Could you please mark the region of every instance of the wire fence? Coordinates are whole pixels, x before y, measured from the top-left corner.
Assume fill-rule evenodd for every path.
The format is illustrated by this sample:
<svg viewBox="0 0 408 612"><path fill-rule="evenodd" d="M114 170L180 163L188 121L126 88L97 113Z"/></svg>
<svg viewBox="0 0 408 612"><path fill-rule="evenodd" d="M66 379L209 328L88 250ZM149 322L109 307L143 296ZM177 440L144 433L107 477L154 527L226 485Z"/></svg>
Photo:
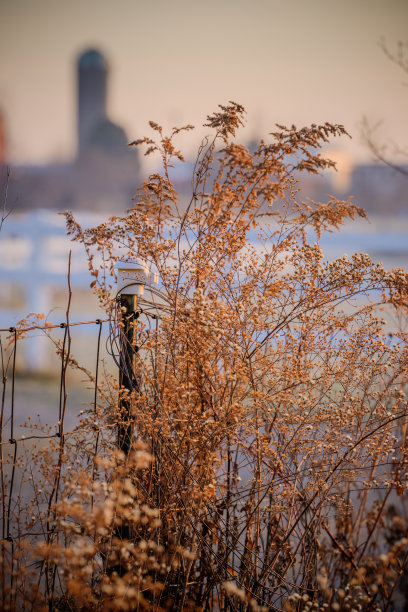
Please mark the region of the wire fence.
<svg viewBox="0 0 408 612"><path fill-rule="evenodd" d="M19 343L23 337L27 340L26 335L31 331L38 330L42 331L48 335L52 330L64 329L64 333L61 350L57 350L60 356L58 422L62 420L64 408L64 397L67 392L67 368L71 358L70 350L71 340L71 329L80 326L98 325L98 330L95 343L96 349L96 357L94 369L95 391L95 399L97 394L98 382L98 374L101 344L102 325L113 321L109 318L69 323L63 322L58 324L34 325L19 327L0 328L0 344L2 373L1 444L15 444L35 436L17 438L14 434L16 424L15 419L15 392L17 375L16 374L16 361ZM7 419L6 412L6 403L7 391L11 386L10 403L10 411ZM62 433L62 422L56 434L40 437L60 437ZM8 423L9 425L9 436L4 434ZM4 334L8 334L6 338L7 344L5 349ZM7 347L11 347L11 354L7 354Z"/></svg>
<svg viewBox="0 0 408 612"><path fill-rule="evenodd" d="M67 427L67 403L69 395L69 385L68 376L69 370L77 369L85 374L87 382L92 384L92 388L88 387L88 398L94 418L89 427L89 433L93 434L95 447L93 454L96 458L101 430L108 428L113 432L117 427L117 423L98 422L97 416L98 392L100 388L100 368L103 331L105 327L106 351L112 364L119 376L119 383L125 376L129 392L137 385L131 363L131 356L139 351L143 343L135 347L123 331L123 327L131 326L133 318L138 319L143 312L148 336L151 331L157 332L158 321L160 317L156 309L152 313L150 305L146 302L143 307L138 306L137 311L126 314L122 311L120 296L116 296L112 303L111 316L83 321L70 322L70 310L71 298L70 275L68 271L69 296L66 312L66 320L59 323L46 322L42 324L31 322L30 318L23 319L19 325L0 328L0 356L2 383L0 423L0 472L2 499L2 540L13 543L13 507L17 508L16 487L16 470L20 453L24 444L28 453L27 444L31 441L49 442L57 440L57 457L62 455L66 441L77 433L77 422L71 423L71 427ZM52 400L52 418L54 431L39 431L26 435L21 433L21 429L31 417L30 406L23 406L17 415L16 392L19 384L27 387L30 395L30 382L19 376L16 365L21 342L30 342L33 338L29 332L41 332L53 343L59 364L59 374L53 381L58 387L58 395ZM73 331L85 327L96 327L96 333L92 343L87 342L87 354L91 353L93 344L95 359L91 369L84 368L75 358L72 352ZM58 496L59 476L51 492L48 504L55 503ZM62 339L53 339L52 332L60 329L64 331ZM61 465L57 466L57 474L61 474ZM20 531L18 537L20 541L23 535ZM81 433L87 432L82 425ZM26 402L30 405L30 396Z"/></svg>
<svg viewBox="0 0 408 612"><path fill-rule="evenodd" d="M70 367L78 368L87 374L88 394L92 382L92 404L88 410L94 415L88 432L92 434L93 456L97 456L101 433L98 428L108 428L114 436L115 423L99 423L96 415L97 411L102 334L104 326L108 327L107 342L108 353L113 357L113 362L117 364L119 360L114 353L114 347L120 347L117 334L120 333L115 317L75 322L69 322L69 301L65 321L58 324L26 324L0 329L0 348L2 375L1 414L0 415L0 471L2 502L2 555L9 558L10 593L15 591L14 584L18 576L17 542L19 550L24 539L31 543L41 539L50 544L56 536L57 528L53 521L53 513L50 509L55 507L59 500L65 447L72 436L74 441L79 419L67 427L68 371ZM30 402L16 413L16 392L19 384L26 384L17 374L16 368L17 356L22 339L30 341L29 332L42 331L53 343L59 361L59 378L55 382L59 387L53 408L56 423L44 431L43 427L33 429L30 421L30 435L21 434L21 430L31 418ZM45 444L54 448L50 466L53 470L52 484L42 502L42 507L48 507L46 525L42 524L40 530L21 529L21 516L22 496L24 504L24 455L26 465L35 464L35 456L38 451L38 444ZM97 330L93 343L95 348L95 360L92 371L82 368L72 355L72 332L81 326L96 326ZM64 329L63 338L58 340L52 338L51 332L58 329ZM87 433L82 426L81 434ZM38 420L41 424L41 413Z"/></svg>
<svg viewBox="0 0 408 612"><path fill-rule="evenodd" d="M72 364L71 345L72 336L71 329L80 326L98 326L95 341L95 361L93 373L88 373L93 381L93 410L96 411L99 385L99 372L102 332L104 324L111 325L113 320L109 318L70 323L69 321L57 324L35 325L16 327L12 326L0 329L0 344L2 375L1 411L0 418L1 478L3 505L2 530L2 539L10 542L14 541L12 511L17 502L15 495L16 468L20 450L25 445L32 440L49 441L53 439L58 440L58 452L63 452L65 442L67 438L75 433L75 427L69 430L65 428L68 393L67 373L69 365ZM40 330L48 335L58 328L63 329L64 333L61 346L56 342L56 350L60 360L60 374L57 383L59 387L58 399L55 407L56 431L47 433L33 433L27 436L19 433L21 426L31 417L25 409L18 419L16 412L16 393L17 385L21 381L16 372L16 360L20 343L23 336L27 342L27 333L36 330ZM57 490L53 490L52 495L57 497ZM7 467L11 472L7 478ZM17 538L21 539L23 534L19 533Z"/></svg>
<svg viewBox="0 0 408 612"><path fill-rule="evenodd" d="M105 326L107 351L116 365L120 360L114 353L116 347L120 347L120 327L116 318L118 311L114 308L112 317L70 322L70 297L66 312L66 320L60 323L31 324L28 318L19 325L0 329L0 353L2 382L0 424L0 455L1 517L2 595L3 604L9 601L10 609L18 605L18 584L21 579L21 570L19 556L25 541L29 547L41 541L49 545L58 540L60 528L55 521L55 509L60 499L65 477L63 461L64 454L87 437L92 448L91 455L96 459L101 439L101 429L109 430L109 437L115 436L116 424L98 419L98 392L100 388L100 371L102 335ZM52 343L59 365L59 376L52 381L56 388L52 402L48 400L43 405L47 418L51 417L52 425L41 426L41 410L38 414L38 424L34 423L30 389L34 379L19 376L16 364L22 340L29 342L35 338L29 332L42 332ZM83 411L71 416L67 424L67 408L70 389L69 370L76 369L86 374L88 413L92 415L88 430L80 423ZM87 345L89 354L94 346L95 361L91 370L80 365L72 353L72 341L73 331L85 327L97 328L92 343ZM40 496L38 462L40 447L47 449L50 474L48 485ZM19 407L17 399L19 385L25 387L26 401ZM41 396L45 396L47 381L37 376L41 391ZM53 337L53 332L59 329L64 330L62 339ZM27 466L31 475L31 483L27 479ZM27 517L34 512L32 525ZM22 433L26 426L29 430L28 436ZM59 578L54 570L53 582ZM37 508L31 504L34 496ZM4 567L8 578L5 583Z"/></svg>
<svg viewBox="0 0 408 612"><path fill-rule="evenodd" d="M133 359L151 332L157 334L160 316L157 307L143 300L134 300L126 312L125 303L119 294L112 300L110 316L74 322L70 320L71 290L69 265L68 274L69 293L65 320L59 323L41 322L44 316L33 313L16 325L0 328L0 357L2 384L0 422L0 444L1 534L0 551L2 567L0 579L3 603L8 602L10 609L18 605L18 593L22 570L20 555L26 542L29 548L43 542L49 547L58 542L63 530L56 519L58 505L62 500L73 474L66 470L63 457L81 447L86 451L76 464L79 471L84 467L90 471L94 483L97 471L96 463L103 444L116 447L124 453L129 452L133 431L127 400L122 398L122 389L129 393L139 388L133 367ZM31 342L36 339L35 332L39 332L52 343L55 355L53 370L59 373L51 379L54 387L53 399L42 402L48 381L37 374L34 378L20 375L17 364L22 342ZM85 374L88 408L75 414L68 410L68 401L72 396L73 379L69 375L77 370ZM74 332L84 328L91 328L92 341L87 341L87 355L95 354L93 364L87 368L77 361L73 346ZM42 425L41 411L34 417L31 393L33 380L39 383L42 409L51 424ZM106 380L106 368L100 376L103 342L109 358L109 368L115 370L116 379ZM106 402L102 390L108 387L112 393L111 401L116 415L109 420L102 415ZM61 580L55 566L50 588L49 575L40 568L39 579L54 594L55 580ZM138 347L134 342L134 325L143 312L145 334L138 334ZM40 455L44 448L47 452L48 479L44 487L40 489L44 468ZM24 387L25 401L21 402L20 388ZM78 406L75 398L69 406ZM55 332L60 330L64 333L59 337Z"/></svg>

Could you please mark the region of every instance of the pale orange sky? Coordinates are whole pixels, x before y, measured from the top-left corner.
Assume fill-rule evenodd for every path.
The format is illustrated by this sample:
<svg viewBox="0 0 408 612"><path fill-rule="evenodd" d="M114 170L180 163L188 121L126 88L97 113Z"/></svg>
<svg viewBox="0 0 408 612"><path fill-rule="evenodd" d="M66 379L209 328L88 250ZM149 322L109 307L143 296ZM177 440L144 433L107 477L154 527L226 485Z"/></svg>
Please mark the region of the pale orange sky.
<svg viewBox="0 0 408 612"><path fill-rule="evenodd" d="M303 125L328 121L343 123L353 136L353 141L342 142L357 160L369 159L369 155L359 137L359 122L364 114L373 122L384 119L381 136L408 145L407 89L403 84L408 78L386 59L377 44L383 36L392 48L399 39L408 40L408 0L201 0L0 0L0 107L6 123L11 163L39 163L72 157L76 149L76 99L74 63L79 52L90 46L97 46L107 55L111 67L108 104L110 118L124 126L131 140L149 133L147 122L152 119L168 126L190 123L200 125L219 103L235 100L247 108L247 125L243 139L272 132L275 123ZM199 130L184 143L190 152L204 132Z"/></svg>

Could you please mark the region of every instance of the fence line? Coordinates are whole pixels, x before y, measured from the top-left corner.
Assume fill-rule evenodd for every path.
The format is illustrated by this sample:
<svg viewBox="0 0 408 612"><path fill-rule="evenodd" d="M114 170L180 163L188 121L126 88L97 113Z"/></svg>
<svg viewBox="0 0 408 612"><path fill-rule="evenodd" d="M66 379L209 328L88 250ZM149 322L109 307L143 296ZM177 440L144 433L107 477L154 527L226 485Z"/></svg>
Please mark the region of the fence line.
<svg viewBox="0 0 408 612"><path fill-rule="evenodd" d="M32 325L34 326L17 328L13 326L6 328L0 328L0 332L21 333L25 333L29 331L37 330L41 330L48 331L54 329L67 327L67 322L62 322L58 324ZM110 322L114 320L110 318L104 319L99 319L69 323L68 327L72 327L82 325L101 324L99 323Z"/></svg>
<svg viewBox="0 0 408 612"><path fill-rule="evenodd" d="M67 311L67 321L59 324L34 325L19 328L14 326L0 329L0 333L9 333L13 335L12 340L13 344L12 353L7 357L6 352L9 347L4 347L0 337L0 355L2 371L2 386L0 424L0 448L10 445L14 447L12 453L8 458L3 456L3 449L0 457L1 471L0 475L3 498L2 506L3 510L1 540L11 543L10 558L11 567L10 580L10 588L13 592L14 574L13 570L15 562L14 542L23 538L47 534L48 541L54 532L51 527L52 517L48 517L48 524L46 530L38 534L26 533L19 533L13 518L13 508L17 502L15 495L16 473L20 444L32 440L60 440L55 449L57 454L56 461L61 469L61 459L66 439L77 433L75 429L64 431L65 411L68 394L66 376L67 369L70 364L70 347L67 341L72 327L95 324L99 326L96 343L96 355L93 380L94 385L92 406L95 415L97 410L99 363L103 323L111 323L115 319L109 318L75 322L69 322L69 311ZM63 344L56 351L60 353L61 365L59 385L60 389L57 409L58 419L58 429L55 433L26 435L16 435L15 430L20 423L16 423L15 406L16 374L16 359L18 343L22 335L33 330L41 330L47 332L58 328L65 329ZM95 456L97 452L100 430L113 430L117 424L105 424L101 427L94 422L89 428L82 428L81 432L86 434L97 431L97 441L95 447ZM48 505L50 510L58 498L60 470L57 468L53 487L49 495ZM11 393L8 399L6 391L10 384L9 370L11 381ZM10 409L7 418L6 414L7 398L10 402ZM5 468L11 468L10 476L6 477ZM8 425L9 436L4 434ZM26 421L26 412L23 417Z"/></svg>

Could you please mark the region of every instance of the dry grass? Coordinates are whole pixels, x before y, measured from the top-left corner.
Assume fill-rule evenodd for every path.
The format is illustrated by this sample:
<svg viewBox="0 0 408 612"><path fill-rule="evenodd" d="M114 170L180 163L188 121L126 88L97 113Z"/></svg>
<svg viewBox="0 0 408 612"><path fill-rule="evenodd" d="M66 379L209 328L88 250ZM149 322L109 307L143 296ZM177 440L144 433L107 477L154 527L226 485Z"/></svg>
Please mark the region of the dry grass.
<svg viewBox="0 0 408 612"><path fill-rule="evenodd" d="M117 257L140 256L159 272L161 290L138 301L143 314L133 324L131 390L120 390L117 381L107 378L100 383L97 405L84 414L75 433L60 444L41 448L19 467L33 490L31 506L12 505L16 536L12 543L3 540L2 607L9 610L390 610L407 604L407 420L406 380L408 349L403 323L406 313L408 277L401 269L387 272L363 254L326 263L319 247L320 233L338 229L344 220L365 213L351 203L331 199L326 203L303 202L294 177L300 172L317 172L333 164L319 155L320 144L345 132L342 126L316 126L301 129L281 127L252 154L233 140L244 115L242 107L232 102L207 119L215 135L201 145L192 177L192 199L182 213L171 179L171 159L181 156L172 145L178 130L168 137L152 122L157 139L136 141L161 154L164 170L146 181L128 214L86 231L67 213L68 232L86 246L96 292L110 316L117 316L119 336L124 322L111 297L112 269ZM401 326L392 337L385 333L380 305L397 312ZM125 453L118 450L117 428L132 430L132 447ZM250 232L257 232L261 248L254 246ZM39 537L22 537L38 531Z"/></svg>

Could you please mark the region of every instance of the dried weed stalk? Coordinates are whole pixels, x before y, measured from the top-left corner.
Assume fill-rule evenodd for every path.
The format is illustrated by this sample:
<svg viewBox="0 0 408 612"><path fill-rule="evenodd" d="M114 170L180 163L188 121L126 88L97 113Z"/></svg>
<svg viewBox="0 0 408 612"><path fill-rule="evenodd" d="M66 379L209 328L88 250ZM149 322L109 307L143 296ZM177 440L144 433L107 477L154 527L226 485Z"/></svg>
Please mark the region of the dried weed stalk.
<svg viewBox="0 0 408 612"><path fill-rule="evenodd" d="M68 232L85 246L96 292L111 315L117 313L112 294L114 262L120 257L142 257L159 275L161 286L138 301L142 314L135 325L133 389L121 391L112 379L102 384L98 404L82 418L75 435L67 439L58 464L51 444L37 450L33 522L43 530L42 542L17 547L13 586L3 578L3 597L10 610L23 601L26 610L387 610L406 594L407 523L407 335L401 326L390 338L384 318L396 313L403 322L407 305L408 275L400 269L387 272L363 253L326 262L319 246L321 233L338 229L345 220L366 214L353 203L330 198L325 204L302 200L296 177L302 172L317 173L334 164L320 155L319 148L332 137L345 134L344 127L328 124L301 129L280 127L252 153L233 139L243 120L244 108L232 102L207 119L215 134L201 145L194 169L190 202L180 201L171 180L172 162L183 157L172 144L178 128L167 138L158 124L150 123L157 137L134 141L161 155L163 170L147 179L127 214L87 230L67 213ZM131 407L134 447L127 456L116 449L115 429L127 417L118 409L118 392ZM58 467L59 494L48 501ZM6 541L3 545L6 573L11 548ZM21 535L30 527L19 523ZM38 565L29 565L34 554Z"/></svg>

